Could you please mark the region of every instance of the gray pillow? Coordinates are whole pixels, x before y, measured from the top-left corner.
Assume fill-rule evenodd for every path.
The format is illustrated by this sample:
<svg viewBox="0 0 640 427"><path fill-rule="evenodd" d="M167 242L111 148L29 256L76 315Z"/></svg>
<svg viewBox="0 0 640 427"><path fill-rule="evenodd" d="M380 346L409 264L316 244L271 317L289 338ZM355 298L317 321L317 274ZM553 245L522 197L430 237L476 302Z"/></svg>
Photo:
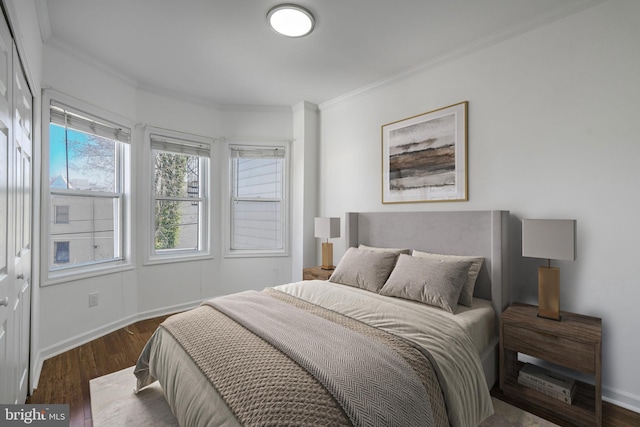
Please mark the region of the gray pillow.
<svg viewBox="0 0 640 427"><path fill-rule="evenodd" d="M450 255L436 254L414 250L412 254L415 257L419 257L437 259L443 262L456 261L471 261L472 263L469 269L467 278L464 284L459 298L458 303L466 306L471 307L475 285L478 276L481 268L484 261L484 257Z"/></svg>
<svg viewBox="0 0 640 427"><path fill-rule="evenodd" d="M375 251L386 251L395 253L397 255L402 254L400 253L407 254L411 254L411 249L395 248L394 248L372 247L361 244L357 247L360 249L363 249Z"/></svg>
<svg viewBox="0 0 640 427"><path fill-rule="evenodd" d="M392 296L417 301L441 308L451 313L455 313L459 296L467 276L472 261L456 261L442 262L436 259L414 257L401 254L394 269L380 292L381 295Z"/></svg>
<svg viewBox="0 0 640 427"><path fill-rule="evenodd" d="M356 248L349 248L340 261L330 278L329 281L368 290L377 293L385 283L395 264L397 256L394 252L374 251Z"/></svg>

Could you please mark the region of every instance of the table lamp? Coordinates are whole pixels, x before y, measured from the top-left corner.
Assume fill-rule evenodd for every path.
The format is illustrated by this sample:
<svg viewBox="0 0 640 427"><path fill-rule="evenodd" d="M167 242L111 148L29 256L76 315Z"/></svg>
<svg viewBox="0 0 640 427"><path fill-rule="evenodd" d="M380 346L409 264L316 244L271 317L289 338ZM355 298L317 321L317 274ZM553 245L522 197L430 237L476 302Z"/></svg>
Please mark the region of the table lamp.
<svg viewBox="0 0 640 427"><path fill-rule="evenodd" d="M549 261L547 266L540 266L538 270L538 317L560 321L560 269L556 267L551 267L551 259L562 260L575 260L576 220L532 219L522 219L522 257L545 258Z"/></svg>
<svg viewBox="0 0 640 427"><path fill-rule="evenodd" d="M321 268L327 270L331 270L335 268L333 265L333 244L328 241L329 238L340 237L340 218L336 217L315 217L315 237L327 239L327 241L322 244L322 263Z"/></svg>

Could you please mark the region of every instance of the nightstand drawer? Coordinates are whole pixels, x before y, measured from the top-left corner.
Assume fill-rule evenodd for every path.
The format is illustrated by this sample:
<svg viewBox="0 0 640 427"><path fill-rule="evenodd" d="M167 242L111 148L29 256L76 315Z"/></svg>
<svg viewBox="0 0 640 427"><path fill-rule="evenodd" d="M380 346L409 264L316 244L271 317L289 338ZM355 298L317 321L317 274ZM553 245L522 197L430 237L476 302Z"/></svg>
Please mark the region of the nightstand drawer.
<svg viewBox="0 0 640 427"><path fill-rule="evenodd" d="M329 279L334 270L326 270L318 266L315 267L303 268L303 280L325 280L325 281Z"/></svg>
<svg viewBox="0 0 640 427"><path fill-rule="evenodd" d="M504 347L510 350L522 353L539 358L582 372L590 374L594 374L596 369L596 364L594 346L548 333L509 324L503 324L504 343Z"/></svg>

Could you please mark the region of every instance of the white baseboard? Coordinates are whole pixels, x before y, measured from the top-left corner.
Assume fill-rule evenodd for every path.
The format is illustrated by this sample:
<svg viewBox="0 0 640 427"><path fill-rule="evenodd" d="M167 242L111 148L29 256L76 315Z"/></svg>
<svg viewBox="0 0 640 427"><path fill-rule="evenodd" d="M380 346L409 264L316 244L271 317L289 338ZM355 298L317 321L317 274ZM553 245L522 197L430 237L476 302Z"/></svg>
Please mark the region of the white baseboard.
<svg viewBox="0 0 640 427"><path fill-rule="evenodd" d="M37 387L41 373L43 365L43 361L41 352L39 350L32 361L31 384L30 395Z"/></svg>
<svg viewBox="0 0 640 427"><path fill-rule="evenodd" d="M70 338L57 344L41 349L38 353L34 363L36 366L32 380L33 389L37 388L44 361L117 330L136 322L156 317L180 312L194 308L200 305L203 301L199 300L190 302L134 314Z"/></svg>
<svg viewBox="0 0 640 427"><path fill-rule="evenodd" d="M603 400L604 400L615 405L629 410L640 414L640 396L634 394L619 390L609 387L603 386Z"/></svg>

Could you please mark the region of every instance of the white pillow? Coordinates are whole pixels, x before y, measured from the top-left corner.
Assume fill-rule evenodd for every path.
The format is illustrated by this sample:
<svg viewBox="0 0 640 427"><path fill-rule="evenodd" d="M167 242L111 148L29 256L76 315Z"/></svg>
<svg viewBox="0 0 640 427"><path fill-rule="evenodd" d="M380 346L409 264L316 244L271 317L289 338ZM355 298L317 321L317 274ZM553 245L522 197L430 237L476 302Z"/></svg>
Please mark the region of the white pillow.
<svg viewBox="0 0 640 427"><path fill-rule="evenodd" d="M471 265L471 261L454 261L442 262L438 259L413 257L402 253L398 259L396 265L384 286L380 291L380 295L392 296L417 301L441 308L451 313L455 313L460 293L467 277L468 271Z"/></svg>
<svg viewBox="0 0 640 427"><path fill-rule="evenodd" d="M484 257L450 255L436 254L414 250L413 249L412 256L417 257L436 259L442 262L459 261L471 261L471 266L468 272L468 276L461 291L458 303L466 306L471 307L475 284L481 268L484 261Z"/></svg>

